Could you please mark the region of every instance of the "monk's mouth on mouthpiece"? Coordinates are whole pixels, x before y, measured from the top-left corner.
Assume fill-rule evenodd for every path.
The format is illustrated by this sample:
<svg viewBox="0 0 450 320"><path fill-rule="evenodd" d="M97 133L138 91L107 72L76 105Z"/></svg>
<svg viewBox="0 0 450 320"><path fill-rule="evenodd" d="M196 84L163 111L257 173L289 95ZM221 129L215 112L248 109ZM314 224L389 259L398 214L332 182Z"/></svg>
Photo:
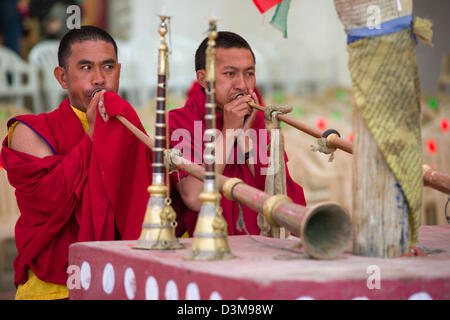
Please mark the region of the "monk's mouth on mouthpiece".
<svg viewBox="0 0 450 320"><path fill-rule="evenodd" d="M246 95L242 92L239 92L241 93L236 93L238 94L234 95L233 100L237 99L238 97Z"/></svg>
<svg viewBox="0 0 450 320"><path fill-rule="evenodd" d="M105 89L99 88L97 89L96 89L92 92L91 97L92 99L94 97L97 92L104 90Z"/></svg>

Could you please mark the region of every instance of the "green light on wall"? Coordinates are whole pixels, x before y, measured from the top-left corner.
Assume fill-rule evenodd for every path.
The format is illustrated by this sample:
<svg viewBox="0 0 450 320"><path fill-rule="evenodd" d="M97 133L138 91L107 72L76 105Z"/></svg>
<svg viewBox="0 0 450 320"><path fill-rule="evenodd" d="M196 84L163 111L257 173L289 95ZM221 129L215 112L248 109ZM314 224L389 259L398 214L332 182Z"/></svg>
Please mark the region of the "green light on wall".
<svg viewBox="0 0 450 320"><path fill-rule="evenodd" d="M284 95L282 91L277 90L277 91L274 92L274 97L275 103L279 104L283 103L284 99Z"/></svg>
<svg viewBox="0 0 450 320"><path fill-rule="evenodd" d="M300 117L304 115L304 113L303 109L302 109L299 107L295 107L293 111L294 116Z"/></svg>
<svg viewBox="0 0 450 320"><path fill-rule="evenodd" d="M332 117L337 120L341 120L342 119L342 115L340 111L333 111L332 113Z"/></svg>
<svg viewBox="0 0 450 320"><path fill-rule="evenodd" d="M437 110L438 106L438 102L436 98L434 97L430 97L428 101L428 104L431 109L436 110Z"/></svg>
<svg viewBox="0 0 450 320"><path fill-rule="evenodd" d="M341 102L345 101L347 98L347 92L346 94L345 90L339 89L336 92L336 99Z"/></svg>

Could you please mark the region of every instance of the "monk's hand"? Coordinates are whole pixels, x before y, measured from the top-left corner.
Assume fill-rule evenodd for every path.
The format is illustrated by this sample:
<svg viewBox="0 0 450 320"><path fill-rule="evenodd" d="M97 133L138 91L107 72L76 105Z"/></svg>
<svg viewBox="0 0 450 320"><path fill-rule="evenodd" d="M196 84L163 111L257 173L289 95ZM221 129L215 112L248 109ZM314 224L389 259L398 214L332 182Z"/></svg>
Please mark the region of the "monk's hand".
<svg viewBox="0 0 450 320"><path fill-rule="evenodd" d="M105 122L109 120L109 117L106 111L106 109L104 105L104 90L102 90L100 100L98 104L98 111L103 121Z"/></svg>
<svg viewBox="0 0 450 320"><path fill-rule="evenodd" d="M93 132L94 134L96 115L97 111L100 100L103 96L104 90L95 93L94 97L91 100L87 108L86 115L89 127L88 133L87 133L91 140L93 139Z"/></svg>
<svg viewBox="0 0 450 320"><path fill-rule="evenodd" d="M256 108L252 108L250 115L251 116L246 117L243 127L244 131L251 128L252 127L256 117L258 111ZM259 100L256 94L253 90L250 90L250 95L253 100L254 103L258 105L259 105Z"/></svg>
<svg viewBox="0 0 450 320"><path fill-rule="evenodd" d="M247 103L254 100L250 95L241 95L239 97L224 105L223 111L224 115L224 129L241 129L244 125L245 117L251 115L251 108Z"/></svg>

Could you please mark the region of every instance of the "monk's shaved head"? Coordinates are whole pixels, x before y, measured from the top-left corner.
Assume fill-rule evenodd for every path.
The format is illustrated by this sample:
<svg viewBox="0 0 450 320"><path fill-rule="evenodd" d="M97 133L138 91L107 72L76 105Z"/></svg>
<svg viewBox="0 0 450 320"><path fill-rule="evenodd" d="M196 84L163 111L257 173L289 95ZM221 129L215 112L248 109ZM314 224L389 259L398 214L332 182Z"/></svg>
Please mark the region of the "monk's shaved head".
<svg viewBox="0 0 450 320"><path fill-rule="evenodd" d="M216 40L215 39L216 44L216 48L230 49L231 48L239 48L248 49L251 53L253 57L254 63L256 63L254 54L248 42L243 38L237 34L232 32L224 31L220 31ZM206 61L206 50L207 46L208 38L205 38L200 45L197 50L195 56L195 71L205 69Z"/></svg>
<svg viewBox="0 0 450 320"><path fill-rule="evenodd" d="M60 67L66 68L68 58L71 54L71 48L74 43L88 41L96 41L101 40L112 44L114 48L117 57L117 47L116 43L112 37L105 31L97 27L93 26L83 26L79 29L75 29L71 30L65 34L60 43L58 51L58 62Z"/></svg>

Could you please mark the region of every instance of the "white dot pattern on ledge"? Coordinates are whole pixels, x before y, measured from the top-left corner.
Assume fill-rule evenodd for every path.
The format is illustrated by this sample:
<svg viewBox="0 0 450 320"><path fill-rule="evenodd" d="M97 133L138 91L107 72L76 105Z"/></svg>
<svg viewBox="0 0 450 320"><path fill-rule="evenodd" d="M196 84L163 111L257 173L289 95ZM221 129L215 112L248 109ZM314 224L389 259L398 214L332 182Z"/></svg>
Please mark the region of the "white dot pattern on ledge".
<svg viewBox="0 0 450 320"><path fill-rule="evenodd" d="M220 294L216 291L213 291L210 295L209 301L210 300L222 300L222 298Z"/></svg>
<svg viewBox="0 0 450 320"><path fill-rule="evenodd" d="M193 282L190 282L186 288L186 300L200 300L200 295L199 288L197 284Z"/></svg>
<svg viewBox="0 0 450 320"><path fill-rule="evenodd" d="M408 300L433 300L431 296L426 292L417 292L409 297Z"/></svg>
<svg viewBox="0 0 450 320"><path fill-rule="evenodd" d="M104 268L102 276L102 286L103 290L106 294L110 294L114 291L115 283L115 271L113 266L111 263L107 263ZM123 280L125 291L127 298L131 300L135 298L137 289L137 286L135 274L132 268L128 267L125 271ZM145 300L159 300L159 287L158 282L155 277L149 276L146 281L145 286ZM86 261L83 261L81 265L80 274L80 279L81 285L84 290L89 290L92 279L92 273L90 264ZM164 293L166 300L179 300L179 295L178 288L176 282L173 280L169 280L166 284ZM185 297L186 300L201 300L199 287L196 282L191 282L186 286ZM420 292L417 292L409 296L408 300L434 300L425 290ZM212 291L209 297L210 300L223 300L222 296L216 291ZM294 300L315 300L315 298L308 296L299 296ZM370 300L367 296L356 296L351 300ZM237 300L244 300L247 298L242 297L238 297Z"/></svg>
<svg viewBox="0 0 450 320"><path fill-rule="evenodd" d="M315 299L309 296L302 296L295 299L296 300L315 300Z"/></svg>
<svg viewBox="0 0 450 320"><path fill-rule="evenodd" d="M111 263L107 263L105 266L103 273L102 282L103 289L106 294L111 294L113 291L115 283L115 275L114 268Z"/></svg>
<svg viewBox="0 0 450 320"><path fill-rule="evenodd" d="M90 266L88 262L84 261L81 266L80 275L81 286L82 286L84 290L88 290L90 286L91 280L91 270Z"/></svg>
<svg viewBox="0 0 450 320"><path fill-rule="evenodd" d="M124 286L127 298L132 301L135 297L136 291L136 280L135 275L133 269L129 267L129 268L126 269L124 276Z"/></svg>
<svg viewBox="0 0 450 320"><path fill-rule="evenodd" d="M147 278L145 286L145 299L148 300L159 300L159 289L158 284L156 280L153 276L151 276Z"/></svg>
<svg viewBox="0 0 450 320"><path fill-rule="evenodd" d="M176 284L175 281L171 280L169 280L166 285L165 292L165 299L168 300L178 300L178 289Z"/></svg>

